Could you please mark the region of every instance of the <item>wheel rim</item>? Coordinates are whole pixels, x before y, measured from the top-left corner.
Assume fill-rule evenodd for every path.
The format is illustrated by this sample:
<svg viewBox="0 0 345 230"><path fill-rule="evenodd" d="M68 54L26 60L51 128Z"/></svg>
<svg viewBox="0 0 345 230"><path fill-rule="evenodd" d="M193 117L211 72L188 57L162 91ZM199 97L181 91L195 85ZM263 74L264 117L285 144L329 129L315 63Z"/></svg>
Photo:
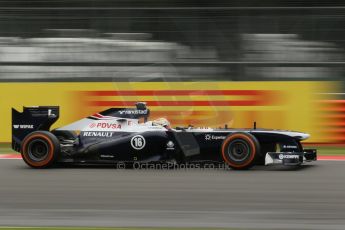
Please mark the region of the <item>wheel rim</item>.
<svg viewBox="0 0 345 230"><path fill-rule="evenodd" d="M49 154L49 149L48 145L45 141L40 139L36 139L36 140L31 141L28 146L28 154L31 160L36 161L41 161L45 159L46 159Z"/></svg>
<svg viewBox="0 0 345 230"><path fill-rule="evenodd" d="M232 161L238 162L242 162L246 160L250 155L251 153L251 149L247 142L243 140L234 140L230 142L227 149L227 154Z"/></svg>

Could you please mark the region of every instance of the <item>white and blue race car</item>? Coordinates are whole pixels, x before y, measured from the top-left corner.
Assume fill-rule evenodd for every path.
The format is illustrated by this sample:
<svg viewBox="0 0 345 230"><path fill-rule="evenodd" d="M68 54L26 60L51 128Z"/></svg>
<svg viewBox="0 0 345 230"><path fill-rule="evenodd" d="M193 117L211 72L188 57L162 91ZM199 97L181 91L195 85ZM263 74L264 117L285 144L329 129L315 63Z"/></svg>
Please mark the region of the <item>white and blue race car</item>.
<svg viewBox="0 0 345 230"><path fill-rule="evenodd" d="M299 165L308 161L316 161L316 149L303 149L301 142L310 136L302 132L265 129L259 129L255 127L251 129L234 129L225 127L221 129L206 128L182 127L171 128L169 122L164 118L148 121L150 112L145 103L140 102L133 108L111 108L57 129L50 130L51 125L59 118L59 106L51 106L25 107L22 113L12 109L12 148L16 151L21 153L24 161L33 168L45 168L59 163L70 164L114 164L120 162L174 162L178 163L189 162L216 162L223 163L234 169L247 169L257 164L266 164Z"/></svg>

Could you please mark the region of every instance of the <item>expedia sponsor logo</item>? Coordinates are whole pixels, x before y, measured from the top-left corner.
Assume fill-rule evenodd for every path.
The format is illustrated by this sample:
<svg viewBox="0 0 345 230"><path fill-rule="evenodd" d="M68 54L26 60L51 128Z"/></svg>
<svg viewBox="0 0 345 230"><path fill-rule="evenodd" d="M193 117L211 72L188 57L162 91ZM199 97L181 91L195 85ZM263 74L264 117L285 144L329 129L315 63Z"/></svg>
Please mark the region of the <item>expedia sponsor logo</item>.
<svg viewBox="0 0 345 230"><path fill-rule="evenodd" d="M92 123L88 126L91 128L107 129L120 129L122 128L121 124L113 123L99 122L101 123Z"/></svg>
<svg viewBox="0 0 345 230"><path fill-rule="evenodd" d="M30 125L22 124L20 125L13 125L13 128L16 129L34 129L34 125Z"/></svg>
<svg viewBox="0 0 345 230"><path fill-rule="evenodd" d="M131 114L135 115L142 114L144 115L148 113L148 111L146 110L122 110L124 111L120 111L118 112L122 115L124 114L129 115L133 115Z"/></svg>
<svg viewBox="0 0 345 230"><path fill-rule="evenodd" d="M280 160L287 159L299 159L299 155L289 155L279 154L279 156L278 156Z"/></svg>
<svg viewBox="0 0 345 230"><path fill-rule="evenodd" d="M87 137L112 137L113 133L111 132L84 132L83 131L82 136Z"/></svg>
<svg viewBox="0 0 345 230"><path fill-rule="evenodd" d="M227 137L225 136L219 136L210 134L206 134L205 136L205 140L223 140Z"/></svg>

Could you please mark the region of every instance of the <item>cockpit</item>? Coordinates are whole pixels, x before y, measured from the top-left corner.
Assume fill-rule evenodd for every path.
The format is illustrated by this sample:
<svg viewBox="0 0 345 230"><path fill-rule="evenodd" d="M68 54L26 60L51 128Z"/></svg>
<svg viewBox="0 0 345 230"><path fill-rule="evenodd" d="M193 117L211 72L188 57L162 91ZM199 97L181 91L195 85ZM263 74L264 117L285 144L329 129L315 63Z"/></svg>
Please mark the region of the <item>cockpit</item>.
<svg viewBox="0 0 345 230"><path fill-rule="evenodd" d="M168 129L172 128L170 126L170 122L165 118L158 118L156 119L151 121L145 122L145 125L150 126L158 126L163 127Z"/></svg>

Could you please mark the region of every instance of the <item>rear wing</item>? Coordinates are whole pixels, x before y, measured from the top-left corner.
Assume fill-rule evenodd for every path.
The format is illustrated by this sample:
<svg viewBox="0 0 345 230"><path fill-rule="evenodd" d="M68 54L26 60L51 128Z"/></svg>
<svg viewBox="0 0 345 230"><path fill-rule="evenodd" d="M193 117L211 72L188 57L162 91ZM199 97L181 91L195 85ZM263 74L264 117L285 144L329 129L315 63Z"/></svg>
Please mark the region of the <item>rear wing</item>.
<svg viewBox="0 0 345 230"><path fill-rule="evenodd" d="M37 106L35 107L23 107L23 112L18 112L16 109L12 108L12 149L16 151L20 151L21 144L24 138L30 133L39 130L44 130L49 131L51 125L57 121L59 117L59 106Z"/></svg>

